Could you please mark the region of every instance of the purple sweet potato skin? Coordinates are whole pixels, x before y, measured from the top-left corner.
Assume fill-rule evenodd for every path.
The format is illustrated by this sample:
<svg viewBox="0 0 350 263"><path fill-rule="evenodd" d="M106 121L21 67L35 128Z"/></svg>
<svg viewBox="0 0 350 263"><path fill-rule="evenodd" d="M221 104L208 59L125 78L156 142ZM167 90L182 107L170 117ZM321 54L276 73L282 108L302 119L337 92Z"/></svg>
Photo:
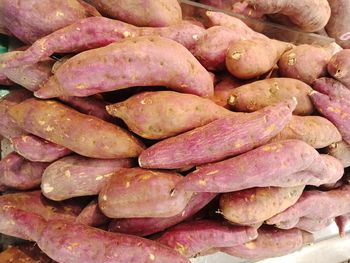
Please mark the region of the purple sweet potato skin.
<svg viewBox="0 0 350 263"><path fill-rule="evenodd" d="M344 101L345 103L349 103L350 97L350 89L349 89L344 85L340 82L332 78L321 78L316 80L313 84L313 89L319 92L329 96L331 99L340 100Z"/></svg>
<svg viewBox="0 0 350 263"><path fill-rule="evenodd" d="M299 116L293 115L290 122L288 123L282 131L269 141L272 142L279 141L289 139L296 139L301 140L307 143L313 147L317 149L326 147L331 144L337 142L341 140L341 136L339 132L335 126L329 121L326 118L318 116Z"/></svg>
<svg viewBox="0 0 350 263"><path fill-rule="evenodd" d="M46 225L41 235L37 240L38 246L51 258L59 262L71 263L82 262L88 263L103 262L107 263L118 262L162 263L188 263L190 261L175 251L153 241L144 239L139 237L107 232L80 224L74 224L61 220L54 220Z"/></svg>
<svg viewBox="0 0 350 263"><path fill-rule="evenodd" d="M123 169L113 174L109 181L103 187L99 194L99 205L102 212L107 216L111 218L133 218L156 217L169 217L177 215L183 211L191 197L192 193L187 193L180 191L171 193L177 183L181 180L182 176L173 172L164 172L141 169L142 168L132 168L130 169Z"/></svg>
<svg viewBox="0 0 350 263"><path fill-rule="evenodd" d="M304 218L300 218L298 222L295 227L302 230L309 232L316 232L321 230L325 228L331 224L334 220L329 218L323 220L321 219L314 219Z"/></svg>
<svg viewBox="0 0 350 263"><path fill-rule="evenodd" d="M304 186L297 186L295 187L291 187L279 188L275 187L257 188L253 188L240 191L223 194L220 199L220 211L225 218L231 222L243 225L251 225L260 223L283 211L297 202L303 191Z"/></svg>
<svg viewBox="0 0 350 263"><path fill-rule="evenodd" d="M286 124L290 121L291 114L297 103L293 100L289 100L284 102L265 108L255 113L236 116L231 116L219 119L201 127L174 137L169 138L158 143L143 151L139 158L139 163L140 167L148 168L171 169L181 168L193 165L198 165L221 160L227 157L243 153L265 143L283 129Z"/></svg>
<svg viewBox="0 0 350 263"><path fill-rule="evenodd" d="M205 29L199 26L193 24L187 21L183 21L178 24L166 27L161 27L157 28L151 27L137 27L123 22L102 17L89 17L56 31L49 35L38 40L24 52L17 54L16 58L11 61L2 60L1 62L11 68L36 63L48 57L54 53L66 53L79 52L100 47L129 38L154 35L171 39L181 44L187 48L192 49L196 43L200 35L204 33Z"/></svg>
<svg viewBox="0 0 350 263"><path fill-rule="evenodd" d="M337 189L326 192L322 192L317 190L305 191L300 198L297 203L281 213L273 217L266 222L269 224L273 224L277 225L282 224L286 222L305 217L311 219L322 219L333 218L337 216L349 213L350 209L350 205L348 201L350 197L350 185L345 185Z"/></svg>
<svg viewBox="0 0 350 263"><path fill-rule="evenodd" d="M107 113L106 109L107 103L100 99L94 98L96 97L90 96L92 97L60 97L59 100L82 113L89 115L91 115L103 120L110 122L112 122L113 118Z"/></svg>
<svg viewBox="0 0 350 263"><path fill-rule="evenodd" d="M43 172L48 165L47 163L31 162L25 159L21 156L15 153L11 153L0 161L0 189L4 189L29 190L37 187L40 185Z"/></svg>
<svg viewBox="0 0 350 263"><path fill-rule="evenodd" d="M51 69L54 63L54 61L50 59L45 59L45 60L35 63L27 65L20 65L16 67L7 68L1 71L1 77L5 77L11 81L18 84L23 87L31 91L35 91L39 89L39 87L43 82L47 81L51 74ZM14 51L6 53L0 55L1 61L5 63L7 62L11 62L19 56L23 55L26 51Z"/></svg>
<svg viewBox="0 0 350 263"><path fill-rule="evenodd" d="M331 49L327 48L309 45L304 44L296 47L284 53L279 60L278 64L279 68L279 72L282 77L286 77L291 78L298 79L310 85L318 78L323 77L327 75L327 65L333 55ZM308 65L307 67L304 65Z"/></svg>
<svg viewBox="0 0 350 263"><path fill-rule="evenodd" d="M58 102L50 100L29 99L21 103L10 108L9 113L12 118L20 127L33 134L49 141L65 147L75 152L87 157L108 159L111 158L125 158L138 156L143 147L141 143L128 132L117 126L99 119L93 116L82 114Z"/></svg>
<svg viewBox="0 0 350 263"><path fill-rule="evenodd" d="M244 154L223 161L202 166L195 171L187 175L176 187L178 189L197 192L212 192L221 193L237 191L254 187L283 186L290 186L304 185L298 181L301 179L297 177L292 180L294 176L290 175L308 168L319 155L316 150L302 141L294 140L287 140L261 146ZM285 185L287 180L282 177L290 178L289 184ZM254 166L250 165L254 160Z"/></svg>
<svg viewBox="0 0 350 263"><path fill-rule="evenodd" d="M236 246L229 248L225 248L221 249L221 251L234 256L246 259L255 260L266 258L282 256L291 253L300 249L304 244L312 242L313 238L311 234L307 233L296 228L288 230L282 230L274 228L262 228L258 230L258 238L248 243Z"/></svg>
<svg viewBox="0 0 350 263"><path fill-rule="evenodd" d="M5 27L14 35L25 43L31 43L38 39L74 22L89 16L88 12L78 1L74 0L63 1L59 0L32 0L20 1L2 0L2 11L3 16L2 19Z"/></svg>
<svg viewBox="0 0 350 263"><path fill-rule="evenodd" d="M97 227L106 224L111 220L103 214L100 209L99 209L97 200L94 200L88 204L81 212L76 219L76 222L79 223L90 226L95 227Z"/></svg>
<svg viewBox="0 0 350 263"><path fill-rule="evenodd" d="M160 0L156 1L148 0L101 0L87 0L87 2L96 7L97 10L101 12L105 16L117 19L138 26L152 26L157 27L166 26L179 23L182 19L182 13L180 5L177 0Z"/></svg>
<svg viewBox="0 0 350 263"><path fill-rule="evenodd" d="M97 195L100 191L102 187L109 179L113 173L118 171L123 168L127 168L132 166L132 162L131 159L97 159L87 158L76 155L72 155L61 159L48 166L43 175L41 187L44 195L49 199L58 201L80 196L93 195Z"/></svg>
<svg viewBox="0 0 350 263"><path fill-rule="evenodd" d="M331 8L332 15L329 20L327 26L325 28L329 36L335 38L337 43L346 49L350 49L350 41L349 37L350 29L350 5L349 1L345 0L328 0Z"/></svg>
<svg viewBox="0 0 350 263"><path fill-rule="evenodd" d="M333 56L328 64L328 71L330 75L341 82L350 89L350 49L345 49L340 51Z"/></svg>
<svg viewBox="0 0 350 263"><path fill-rule="evenodd" d="M226 57L226 67L229 72L235 77L241 79L250 79L258 77L262 75L271 71L283 53L293 47L290 43L284 42L271 39L244 39L231 43L227 52Z"/></svg>
<svg viewBox="0 0 350 263"><path fill-rule="evenodd" d="M326 153L336 158L341 161L344 167L345 168L350 166L350 145L348 144L344 141L339 141L328 146L326 151L328 152Z"/></svg>
<svg viewBox="0 0 350 263"><path fill-rule="evenodd" d="M15 151L26 159L33 162L52 162L71 153L71 151L64 147L44 140L40 138L33 135L20 135L22 136L15 137L10 139L12 145Z"/></svg>
<svg viewBox="0 0 350 263"><path fill-rule="evenodd" d="M312 101L319 113L325 117L335 125L339 131L342 136L342 138L345 142L350 143L350 130L349 126L350 122L350 104L349 104L343 100L333 99L326 95L318 92L314 91L309 95Z"/></svg>
<svg viewBox="0 0 350 263"><path fill-rule="evenodd" d="M147 236L159 232L163 231L168 228L188 219L194 215L204 207L211 201L216 197L216 194L210 193L193 193L191 198L184 210L180 213L172 217L164 218L138 218L120 219L116 219L111 222L109 226L109 231L122 233L140 236Z"/></svg>
<svg viewBox="0 0 350 263"><path fill-rule="evenodd" d="M0 135L8 139L27 133L19 127L11 118L8 113L9 108L33 96L32 95L31 93L23 89L18 89L16 90L12 90L9 94L4 97L0 99Z"/></svg>
<svg viewBox="0 0 350 263"><path fill-rule="evenodd" d="M172 40L160 37L152 36L147 37L137 37L124 40L120 42L111 44L106 47L83 52L70 59L58 68L54 76L50 78L40 90L35 93L36 96L42 98L50 98L58 96L75 96L82 97L92 95L97 93L121 89L136 86L165 86L178 91L194 94L205 97L213 96L213 82L211 76L192 55L186 48ZM114 70L117 65L120 70ZM92 70L96 74L91 74ZM90 65L94 65L93 69Z"/></svg>
<svg viewBox="0 0 350 263"><path fill-rule="evenodd" d="M314 108L308 95L312 90L312 88L306 84L298 80L287 78L272 78L254 82L234 89L229 99L229 103L235 111L252 112L281 101L294 97L297 99L298 103L293 113L296 115L309 115L313 112Z"/></svg>
<svg viewBox="0 0 350 263"><path fill-rule="evenodd" d="M169 91L158 91L154 92L146 92L137 94L123 102L107 106L107 111L115 117L121 118L133 132L147 139L161 139L170 137L207 124L217 119L228 116L233 115L234 113L217 105L210 100L189 94L185 94Z"/></svg>
<svg viewBox="0 0 350 263"><path fill-rule="evenodd" d="M199 253L204 252L212 248L225 247L229 247L249 242L257 237L257 233L256 229L249 227L235 226L208 220L199 220L180 224L168 230L160 237L156 239L159 242L172 248L187 257L193 257Z"/></svg>
<svg viewBox="0 0 350 263"><path fill-rule="evenodd" d="M25 239L31 239L32 234L36 235L38 231L30 231L29 234L26 230L26 225L30 228L39 228L45 226L43 220L61 219L73 222L82 209L72 202L62 203L54 203L44 198L38 190L33 192L24 192L4 195L0 197L0 232L9 235ZM17 221L21 219L22 216L24 219L32 217L35 219L29 221L24 225ZM40 225L35 224L35 220L39 220ZM15 215L21 215L17 219Z"/></svg>

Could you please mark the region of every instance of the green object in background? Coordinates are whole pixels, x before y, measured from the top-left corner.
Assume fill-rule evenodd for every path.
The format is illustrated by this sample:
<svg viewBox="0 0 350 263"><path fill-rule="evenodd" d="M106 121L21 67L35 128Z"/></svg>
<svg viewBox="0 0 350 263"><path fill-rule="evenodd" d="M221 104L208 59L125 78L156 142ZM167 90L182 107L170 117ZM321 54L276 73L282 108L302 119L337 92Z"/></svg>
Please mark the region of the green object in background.
<svg viewBox="0 0 350 263"><path fill-rule="evenodd" d="M0 54L5 53L8 51L8 38L5 36L0 36Z"/></svg>

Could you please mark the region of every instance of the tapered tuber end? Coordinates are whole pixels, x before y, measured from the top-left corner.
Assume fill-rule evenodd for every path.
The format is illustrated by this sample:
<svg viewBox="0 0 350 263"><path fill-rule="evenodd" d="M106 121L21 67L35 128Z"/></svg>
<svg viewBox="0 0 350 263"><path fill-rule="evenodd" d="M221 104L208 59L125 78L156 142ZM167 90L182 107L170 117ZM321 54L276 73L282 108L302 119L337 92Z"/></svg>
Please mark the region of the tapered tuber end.
<svg viewBox="0 0 350 263"><path fill-rule="evenodd" d="M212 15L212 11L206 11L206 16L209 17Z"/></svg>
<svg viewBox="0 0 350 263"><path fill-rule="evenodd" d="M314 243L314 237L311 233L304 231L302 231L302 234L303 244L310 244Z"/></svg>
<svg viewBox="0 0 350 263"><path fill-rule="evenodd" d="M35 92L34 93L35 97L42 99L45 99L54 98L66 95L63 91L59 83L57 83L57 81L55 77L51 77L48 81L41 86L40 89Z"/></svg>

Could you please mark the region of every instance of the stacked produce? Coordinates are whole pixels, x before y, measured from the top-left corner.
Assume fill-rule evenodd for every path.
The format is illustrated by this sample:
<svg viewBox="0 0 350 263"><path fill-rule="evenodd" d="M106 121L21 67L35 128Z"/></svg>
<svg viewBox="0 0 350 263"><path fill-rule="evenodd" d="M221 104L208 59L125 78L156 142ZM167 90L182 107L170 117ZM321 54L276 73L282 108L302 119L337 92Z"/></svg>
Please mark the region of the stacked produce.
<svg viewBox="0 0 350 263"><path fill-rule="evenodd" d="M35 252L31 245L11 248L0 255L7 258L22 258L28 262L58 262L62 263L91 262L189 262L189 258L206 255L220 251L237 257L254 260L285 255L313 242L313 233L336 221L343 236L350 213L350 193L349 178L343 170L350 165L350 52L346 49L337 52L333 46L297 45L271 39L252 30L239 19L217 12L208 12L186 17L190 10L182 9L177 1L98 0L80 1L4 1L0 2L0 32L12 35L30 45L0 56L0 83L7 86L9 94L0 99L0 135L11 143L13 151L0 160L0 233L36 243ZM305 4L317 7L313 11L297 4L288 6L279 0L272 6L267 5L268 1L201 1L256 17L273 19L295 25L310 33L325 27L331 15L331 6L324 0L310 0ZM338 16L345 21L349 16Z"/></svg>

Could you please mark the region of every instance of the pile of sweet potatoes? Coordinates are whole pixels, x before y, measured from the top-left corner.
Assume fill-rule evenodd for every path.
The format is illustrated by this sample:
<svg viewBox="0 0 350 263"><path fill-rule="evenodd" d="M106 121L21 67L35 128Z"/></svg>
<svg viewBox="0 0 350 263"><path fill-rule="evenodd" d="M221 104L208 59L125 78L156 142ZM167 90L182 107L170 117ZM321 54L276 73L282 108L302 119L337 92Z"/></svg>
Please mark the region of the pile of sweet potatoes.
<svg viewBox="0 0 350 263"><path fill-rule="evenodd" d="M175 1L104 0L14 1L0 0L0 30L31 45L0 56L0 83L6 86L9 94L0 99L0 134L11 147L10 153L0 159L0 233L36 243L37 256L20 247L14 247L1 253L0 257L22 259L28 262L90 263L103 262L133 262L186 263L191 258L219 252L249 260L282 256L300 249L313 241L313 233L336 221L343 236L350 211L350 184L343 170L350 165L350 52L346 49L336 52L332 46L300 45L271 39L253 30L237 18L218 12L194 12ZM307 0L307 4L317 7L312 11L299 5L276 0L269 6L266 1L201 1L252 16L288 22L306 31L316 31L327 24L332 9L325 0Z"/></svg>

